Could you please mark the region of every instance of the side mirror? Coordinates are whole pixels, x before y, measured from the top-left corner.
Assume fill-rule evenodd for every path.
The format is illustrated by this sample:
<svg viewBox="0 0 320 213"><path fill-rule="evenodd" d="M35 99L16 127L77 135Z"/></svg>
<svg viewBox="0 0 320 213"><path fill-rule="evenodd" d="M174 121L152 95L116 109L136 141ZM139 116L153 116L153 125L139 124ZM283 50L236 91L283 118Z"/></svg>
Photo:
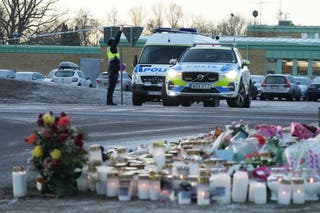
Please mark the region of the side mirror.
<svg viewBox="0 0 320 213"><path fill-rule="evenodd" d="M170 59L169 64L173 66L177 64L177 59Z"/></svg>
<svg viewBox="0 0 320 213"><path fill-rule="evenodd" d="M242 61L242 67L250 65L250 61L245 59Z"/></svg>
<svg viewBox="0 0 320 213"><path fill-rule="evenodd" d="M138 62L138 56L136 55L134 55L133 64L134 68L137 64Z"/></svg>

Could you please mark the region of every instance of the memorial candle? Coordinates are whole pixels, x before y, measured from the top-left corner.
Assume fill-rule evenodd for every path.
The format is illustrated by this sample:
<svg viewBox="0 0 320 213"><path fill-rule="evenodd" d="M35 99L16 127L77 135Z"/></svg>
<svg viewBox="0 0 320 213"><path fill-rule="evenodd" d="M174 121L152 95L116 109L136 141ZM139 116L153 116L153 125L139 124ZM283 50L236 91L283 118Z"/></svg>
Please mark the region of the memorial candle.
<svg viewBox="0 0 320 213"><path fill-rule="evenodd" d="M18 167L13 167L12 172L12 182L13 192L13 196L17 198L26 196L27 192L26 174L24 167L20 166L16 166Z"/></svg>
<svg viewBox="0 0 320 213"><path fill-rule="evenodd" d="M236 171L233 177L232 192L232 200L235 202L246 202L247 198L248 187L249 181L247 172L241 171Z"/></svg>

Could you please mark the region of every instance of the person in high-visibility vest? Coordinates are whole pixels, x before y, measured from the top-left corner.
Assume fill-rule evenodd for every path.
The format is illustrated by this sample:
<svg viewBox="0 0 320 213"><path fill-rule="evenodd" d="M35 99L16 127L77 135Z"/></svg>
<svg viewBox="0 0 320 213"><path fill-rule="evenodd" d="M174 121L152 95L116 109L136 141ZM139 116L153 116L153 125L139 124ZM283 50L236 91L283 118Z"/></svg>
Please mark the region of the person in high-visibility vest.
<svg viewBox="0 0 320 213"><path fill-rule="evenodd" d="M107 94L107 105L118 105L113 102L113 95L117 82L120 69L120 54L117 49L118 44L123 30L123 26L120 26L120 30L119 31L116 35L114 39L113 38L108 40L107 55L109 65L108 68L109 82Z"/></svg>

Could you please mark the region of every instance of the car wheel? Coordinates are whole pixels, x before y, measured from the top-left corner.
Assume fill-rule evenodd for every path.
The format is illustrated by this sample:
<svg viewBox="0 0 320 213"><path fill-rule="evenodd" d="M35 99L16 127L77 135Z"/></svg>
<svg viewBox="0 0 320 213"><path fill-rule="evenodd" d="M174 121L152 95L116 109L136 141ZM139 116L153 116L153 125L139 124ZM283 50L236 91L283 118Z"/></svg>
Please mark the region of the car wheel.
<svg viewBox="0 0 320 213"><path fill-rule="evenodd" d="M237 96L234 98L227 98L226 100L229 107L236 107L240 108L245 107L250 107L250 94L246 94L245 88L242 81L241 81Z"/></svg>
<svg viewBox="0 0 320 213"><path fill-rule="evenodd" d="M134 106L141 106L142 104L143 102L144 104L144 99L142 97L134 95L132 95L132 102Z"/></svg>
<svg viewBox="0 0 320 213"><path fill-rule="evenodd" d="M266 99L265 96L261 95L260 97L260 101L261 99L262 101Z"/></svg>
<svg viewBox="0 0 320 213"><path fill-rule="evenodd" d="M291 101L295 100L294 99L294 98L293 94L289 94L289 95L286 99L286 100Z"/></svg>
<svg viewBox="0 0 320 213"><path fill-rule="evenodd" d="M175 98L167 96L165 84L163 84L161 93L162 95L162 102L163 106L179 106L179 102L178 102L177 98Z"/></svg>
<svg viewBox="0 0 320 213"><path fill-rule="evenodd" d="M94 86L91 84L88 86L92 88Z"/></svg>
<svg viewBox="0 0 320 213"><path fill-rule="evenodd" d="M203 101L203 106L206 107L218 107L220 104L220 99L216 98L212 99L214 100Z"/></svg>
<svg viewBox="0 0 320 213"><path fill-rule="evenodd" d="M182 99L181 102L181 106L183 106L188 107L192 105L192 101L187 99Z"/></svg>

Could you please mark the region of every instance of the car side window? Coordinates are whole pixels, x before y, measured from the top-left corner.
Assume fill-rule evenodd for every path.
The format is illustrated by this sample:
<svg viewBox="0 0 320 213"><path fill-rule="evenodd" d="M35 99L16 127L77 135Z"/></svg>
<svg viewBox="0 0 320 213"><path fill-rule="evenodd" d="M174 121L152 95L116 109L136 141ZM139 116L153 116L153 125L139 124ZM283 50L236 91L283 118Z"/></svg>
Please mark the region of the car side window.
<svg viewBox="0 0 320 213"><path fill-rule="evenodd" d="M83 75L83 73L79 71L78 74L80 78L84 78Z"/></svg>

